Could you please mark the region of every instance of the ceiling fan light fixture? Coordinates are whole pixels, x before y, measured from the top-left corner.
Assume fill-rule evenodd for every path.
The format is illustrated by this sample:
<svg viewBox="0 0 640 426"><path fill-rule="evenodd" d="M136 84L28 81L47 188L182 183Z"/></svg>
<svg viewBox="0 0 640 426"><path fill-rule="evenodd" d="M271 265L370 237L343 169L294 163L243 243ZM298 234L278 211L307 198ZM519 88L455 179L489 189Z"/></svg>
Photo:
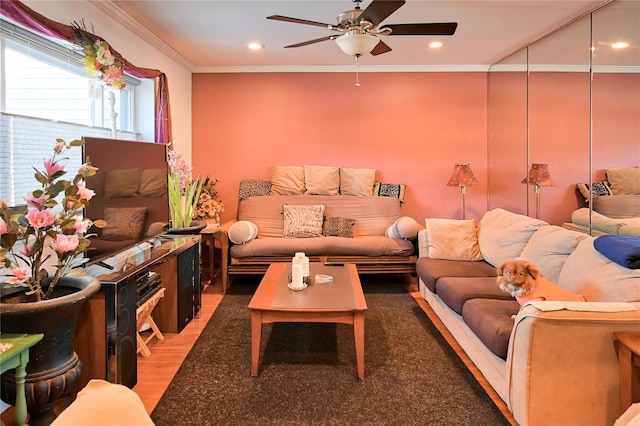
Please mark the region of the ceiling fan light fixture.
<svg viewBox="0 0 640 426"><path fill-rule="evenodd" d="M379 42L378 38L369 34L363 34L351 31L338 37L335 40L339 47L346 55L358 57L371 52Z"/></svg>

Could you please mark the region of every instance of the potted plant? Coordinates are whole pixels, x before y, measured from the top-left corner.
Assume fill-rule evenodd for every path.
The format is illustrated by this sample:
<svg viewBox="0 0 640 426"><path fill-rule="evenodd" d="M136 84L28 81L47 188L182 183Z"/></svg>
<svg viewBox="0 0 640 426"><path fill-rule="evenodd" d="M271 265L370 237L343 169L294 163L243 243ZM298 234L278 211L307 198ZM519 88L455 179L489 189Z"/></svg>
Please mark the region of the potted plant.
<svg viewBox="0 0 640 426"><path fill-rule="evenodd" d="M222 201L218 200L218 193L216 187L219 180L207 177L203 180L201 192L196 205L193 218L199 220L204 220L208 226L218 226L220 223L220 213L224 211L224 206Z"/></svg>
<svg viewBox="0 0 640 426"><path fill-rule="evenodd" d="M168 193L171 222L168 228L168 232L173 233L193 233L205 227L203 222L197 221L192 224L192 220L194 216L200 196L204 180L200 178L192 179L192 168L188 166L181 153L176 150L170 150L168 163L169 167L168 182Z"/></svg>
<svg viewBox="0 0 640 426"><path fill-rule="evenodd" d="M0 332L7 333L45 334L43 340L31 348L26 380L27 403L31 425L48 424L54 419L53 409L60 398L70 394L82 371L82 364L73 348L76 318L84 302L101 288L97 278L89 276L80 268L83 255L90 247L89 237L86 233L91 225L102 227L107 223L101 220L92 221L82 217L82 211L94 194L85 184L85 178L95 174L96 170L87 159L72 180L63 179L66 174L63 153L84 143L78 139L68 143L57 138L52 157L44 161L42 170L35 169L35 178L41 187L25 196L26 208L9 208L4 200L0 201ZM12 370L2 375L2 399L11 405L15 400L15 378Z"/></svg>

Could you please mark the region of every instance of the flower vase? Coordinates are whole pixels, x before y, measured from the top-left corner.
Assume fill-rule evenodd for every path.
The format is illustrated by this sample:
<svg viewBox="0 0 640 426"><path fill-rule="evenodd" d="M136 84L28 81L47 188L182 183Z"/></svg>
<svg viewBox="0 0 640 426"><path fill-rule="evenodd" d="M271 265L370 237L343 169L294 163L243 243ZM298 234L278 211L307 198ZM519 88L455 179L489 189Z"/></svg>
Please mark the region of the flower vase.
<svg viewBox="0 0 640 426"><path fill-rule="evenodd" d="M8 288L3 290L0 302L0 332L19 334L44 334L43 339L31 348L25 383L27 410L30 415L29 425L49 425L55 418L54 408L60 399L71 394L82 372L83 364L74 350L74 337L77 318L85 301L100 289L100 283L95 277L86 276L66 276L61 278L53 291L53 297L42 301L25 301L24 289ZM1 399L10 405L14 404L16 399L15 370L10 370L1 376Z"/></svg>

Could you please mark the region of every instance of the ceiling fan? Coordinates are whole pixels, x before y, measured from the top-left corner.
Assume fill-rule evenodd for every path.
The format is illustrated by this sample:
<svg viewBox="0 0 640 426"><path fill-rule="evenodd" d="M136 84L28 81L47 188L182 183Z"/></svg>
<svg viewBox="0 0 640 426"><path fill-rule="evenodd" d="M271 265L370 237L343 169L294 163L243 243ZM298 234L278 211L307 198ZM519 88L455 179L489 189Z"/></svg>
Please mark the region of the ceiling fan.
<svg viewBox="0 0 640 426"><path fill-rule="evenodd" d="M328 24L302 19L278 15L267 16L267 19L323 27L340 33L286 46L284 48L294 48L334 39L342 51L348 55L358 57L368 53L376 56L393 50L377 36L384 35L438 35L449 36L454 34L458 24L454 22L440 23L419 23L378 25L405 4L406 0L373 0L367 8L363 10L359 7L362 0L352 0L356 5L354 9L341 13L337 17L337 25Z"/></svg>

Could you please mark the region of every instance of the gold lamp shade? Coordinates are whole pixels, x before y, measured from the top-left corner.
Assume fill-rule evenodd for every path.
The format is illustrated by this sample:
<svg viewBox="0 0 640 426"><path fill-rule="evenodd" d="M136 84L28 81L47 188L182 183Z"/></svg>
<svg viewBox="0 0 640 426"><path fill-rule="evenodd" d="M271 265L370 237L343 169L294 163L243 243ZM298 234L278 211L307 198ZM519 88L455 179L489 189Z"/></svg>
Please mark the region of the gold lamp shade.
<svg viewBox="0 0 640 426"><path fill-rule="evenodd" d="M453 186L461 188L462 200L462 219L466 219L466 198L467 186L473 186L478 185L478 182L470 168L468 163L459 163L454 165L454 169L450 178L446 186Z"/></svg>
<svg viewBox="0 0 640 426"><path fill-rule="evenodd" d="M521 183L536 185L541 186L554 186L554 183L550 175L549 171L548 164L540 163L532 163L527 177L523 179Z"/></svg>
<svg viewBox="0 0 640 426"><path fill-rule="evenodd" d="M470 168L468 163L459 163L454 165L454 169L450 178L446 186L455 186L459 187L474 186L478 184L478 182Z"/></svg>

